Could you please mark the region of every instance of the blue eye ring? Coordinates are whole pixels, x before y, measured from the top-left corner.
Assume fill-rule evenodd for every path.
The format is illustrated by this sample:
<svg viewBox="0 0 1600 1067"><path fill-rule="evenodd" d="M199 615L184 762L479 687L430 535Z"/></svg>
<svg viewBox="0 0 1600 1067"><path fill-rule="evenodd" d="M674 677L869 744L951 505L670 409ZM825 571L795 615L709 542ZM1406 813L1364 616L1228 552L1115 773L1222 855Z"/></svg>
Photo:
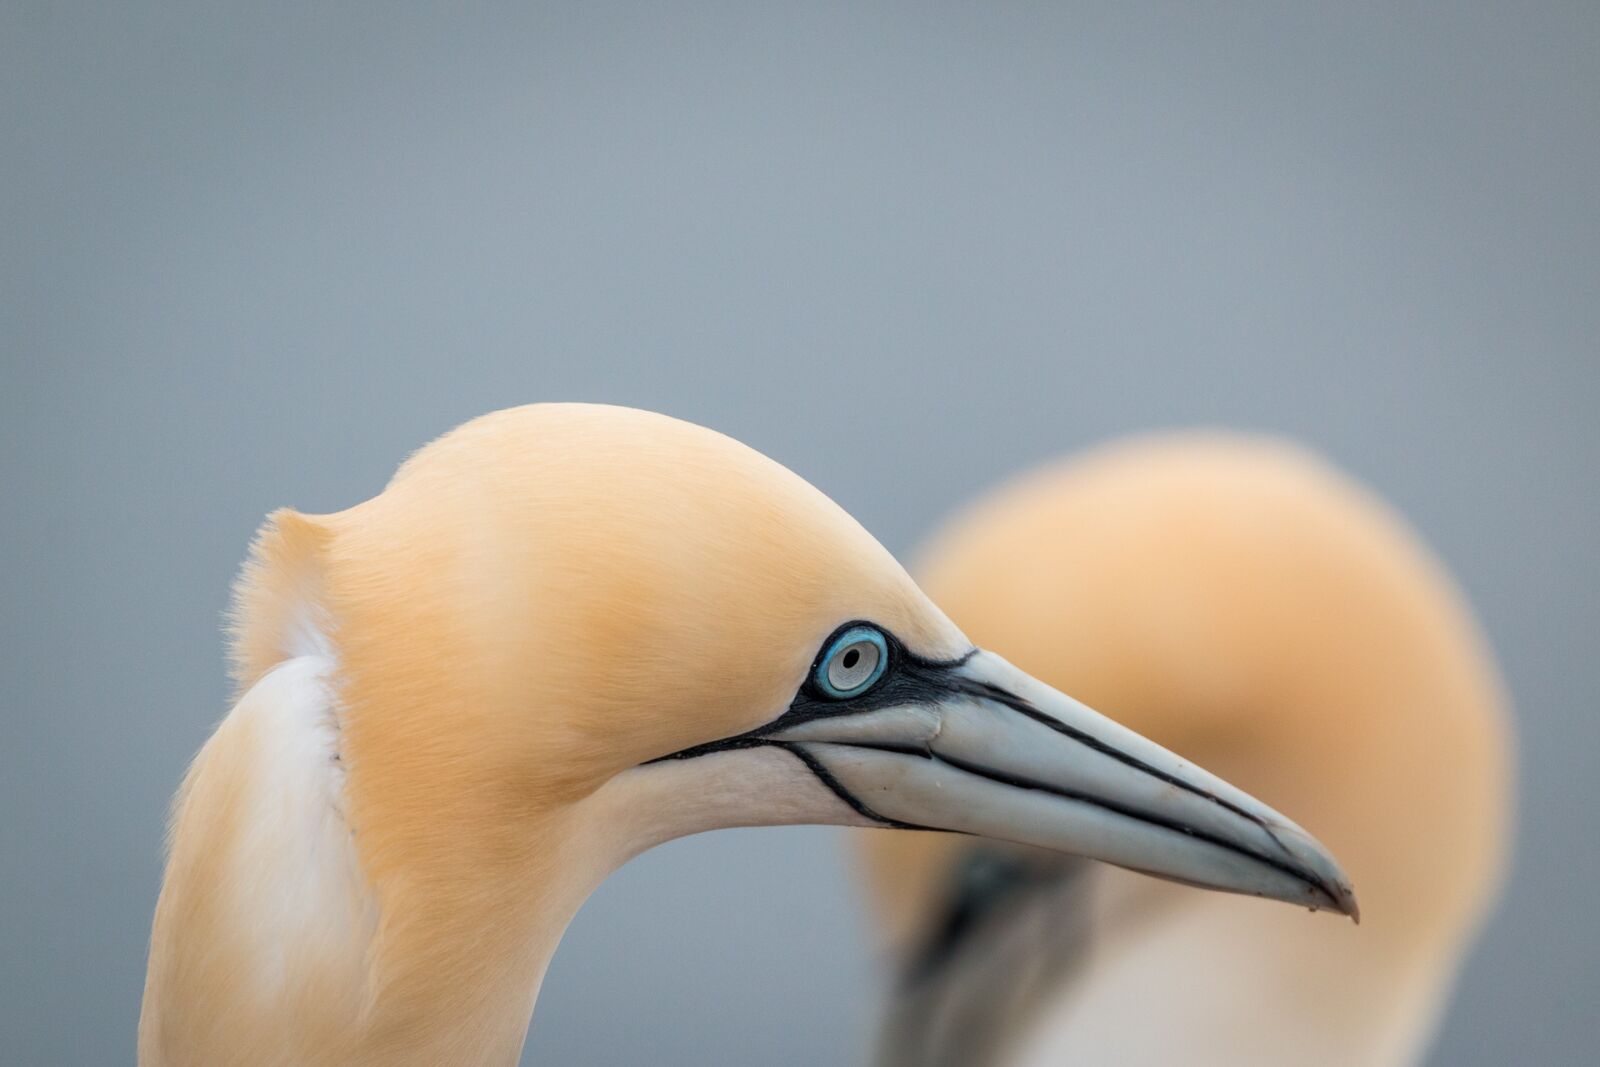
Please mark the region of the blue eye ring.
<svg viewBox="0 0 1600 1067"><path fill-rule="evenodd" d="M856 697L868 691L881 680L889 665L890 652L887 640L878 628L865 624L856 624L846 628L830 641L813 670L813 683L822 694L830 699L841 700Z"/></svg>

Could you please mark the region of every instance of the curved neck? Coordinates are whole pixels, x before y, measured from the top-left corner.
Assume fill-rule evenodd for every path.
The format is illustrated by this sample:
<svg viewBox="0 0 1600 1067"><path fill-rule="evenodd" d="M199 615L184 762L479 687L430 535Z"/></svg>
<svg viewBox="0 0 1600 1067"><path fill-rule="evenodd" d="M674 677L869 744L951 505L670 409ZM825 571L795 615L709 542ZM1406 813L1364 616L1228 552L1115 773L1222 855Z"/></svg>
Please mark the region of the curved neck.
<svg viewBox="0 0 1600 1067"><path fill-rule="evenodd" d="M459 808L437 814L429 839L410 841L405 856L372 855L364 839L370 829L377 848L400 844L378 826L351 818L350 787L373 768L349 766L333 711L331 660L309 655L287 660L261 678L240 700L194 761L175 806L167 871L155 919L140 1030L140 1062L147 1067L203 1062L337 1064L516 1063L544 971L568 922L594 885L620 860L610 838L574 833L571 820ZM514 823L516 832L485 833L483 827Z"/></svg>
<svg viewBox="0 0 1600 1067"><path fill-rule="evenodd" d="M140 1031L141 1067L197 1063L349 1065L465 1063L514 1065L519 1057L546 968L574 914L603 877L648 846L707 827L704 805L725 801L729 811L749 808L749 781L701 782L699 805L669 802L684 794L688 766L623 772L583 798L538 810L485 788L410 821L400 817L419 797L388 780L393 807L353 807L352 797L407 768L351 756L347 723L335 703L332 659L304 654L269 670L240 700L195 760L175 807L168 866L155 920Z"/></svg>

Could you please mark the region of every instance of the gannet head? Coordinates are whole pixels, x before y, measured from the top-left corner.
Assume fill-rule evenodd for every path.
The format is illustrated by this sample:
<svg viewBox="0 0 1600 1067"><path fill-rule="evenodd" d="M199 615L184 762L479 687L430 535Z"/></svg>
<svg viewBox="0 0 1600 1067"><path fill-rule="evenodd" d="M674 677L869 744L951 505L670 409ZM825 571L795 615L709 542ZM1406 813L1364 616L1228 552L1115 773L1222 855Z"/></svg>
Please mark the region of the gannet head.
<svg viewBox="0 0 1600 1067"><path fill-rule="evenodd" d="M571 815L560 832L575 850L599 843L607 866L664 839L723 826L806 822L953 830L1073 852L1180 882L1354 913L1354 894L1331 855L1300 828L1245 794L971 644L880 544L829 499L784 467L717 433L660 415L599 405L539 405L499 412L467 424L414 455L378 497L338 515L280 515L242 586L237 665L247 685L314 632L339 663L340 739L352 826L370 870L403 866L407 850L458 848L465 826L495 842L477 853L512 866L549 840L554 812Z"/></svg>

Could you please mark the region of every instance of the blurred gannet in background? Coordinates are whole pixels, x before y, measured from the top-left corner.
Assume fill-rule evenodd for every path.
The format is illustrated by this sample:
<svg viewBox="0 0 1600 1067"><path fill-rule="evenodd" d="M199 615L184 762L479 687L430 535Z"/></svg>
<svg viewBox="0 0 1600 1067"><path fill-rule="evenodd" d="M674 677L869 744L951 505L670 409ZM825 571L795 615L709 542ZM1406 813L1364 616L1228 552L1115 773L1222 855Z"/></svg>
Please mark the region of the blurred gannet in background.
<svg viewBox="0 0 1600 1067"><path fill-rule="evenodd" d="M1339 854L1362 886L1363 924L1359 930L1217 895L1196 894L1053 854L930 834L860 835L876 906L899 971L880 1045L882 1064L909 1065L1376 1065L1410 1064L1426 1048L1465 952L1499 885L1508 833L1510 740L1500 682L1469 612L1443 569L1384 505L1315 459L1282 443L1217 434L1135 439L1028 475L969 508L933 541L919 572L922 585L975 640L1291 812Z"/></svg>
<svg viewBox="0 0 1600 1067"><path fill-rule="evenodd" d="M166 874L155 916L139 1039L142 1065L510 1064L517 1059L547 962L580 903L606 874L653 843L715 827L803 822L955 829L1091 856L1188 883L1353 913L1352 890L1328 852L1283 816L971 645L861 526L795 474L722 435L655 414L588 405L538 405L491 414L448 434L410 459L378 497L336 515L275 514L261 533L237 588L233 655L239 698L195 760L175 802Z"/></svg>

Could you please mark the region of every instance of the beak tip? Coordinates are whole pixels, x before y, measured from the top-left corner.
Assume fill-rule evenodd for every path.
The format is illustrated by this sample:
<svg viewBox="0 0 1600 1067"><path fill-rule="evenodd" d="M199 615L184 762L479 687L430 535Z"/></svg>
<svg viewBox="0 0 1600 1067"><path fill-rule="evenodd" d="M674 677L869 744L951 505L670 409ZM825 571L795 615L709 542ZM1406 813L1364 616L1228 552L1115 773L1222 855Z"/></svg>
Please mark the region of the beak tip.
<svg viewBox="0 0 1600 1067"><path fill-rule="evenodd" d="M1299 870L1302 881L1311 898L1310 910L1324 910L1348 917L1359 926L1360 909L1352 882L1330 850L1302 828L1270 812L1269 834Z"/></svg>
<svg viewBox="0 0 1600 1067"><path fill-rule="evenodd" d="M1322 898L1323 903L1314 904L1311 910L1327 910L1349 918L1356 925L1360 925L1360 907L1352 885L1343 878L1318 885L1316 895Z"/></svg>
<svg viewBox="0 0 1600 1067"><path fill-rule="evenodd" d="M1342 891L1340 903L1342 913L1348 916L1354 925L1360 926L1360 908L1352 887L1347 884L1340 887Z"/></svg>

